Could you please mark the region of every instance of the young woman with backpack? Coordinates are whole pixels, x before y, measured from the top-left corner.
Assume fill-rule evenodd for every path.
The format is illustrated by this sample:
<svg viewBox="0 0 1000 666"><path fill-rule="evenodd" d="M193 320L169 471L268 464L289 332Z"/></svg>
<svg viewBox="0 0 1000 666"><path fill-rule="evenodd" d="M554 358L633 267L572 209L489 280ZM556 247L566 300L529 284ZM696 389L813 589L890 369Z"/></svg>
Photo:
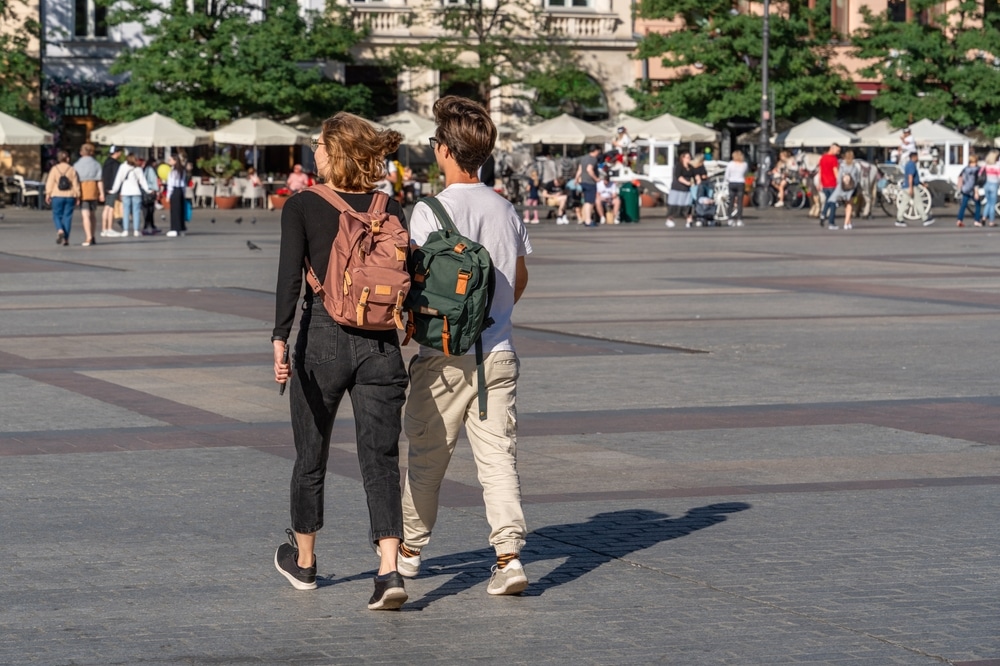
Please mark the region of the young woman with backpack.
<svg viewBox="0 0 1000 666"><path fill-rule="evenodd" d="M54 224L57 231L57 244L67 246L69 242L73 214L76 202L81 196L81 189L79 179L76 171L70 164L70 157L67 151L59 150L57 154L57 164L49 171L45 188L46 203L51 206Z"/></svg>
<svg viewBox="0 0 1000 666"><path fill-rule="evenodd" d="M341 399L349 392L357 431L357 451L368 504L372 546L378 545L381 559L369 610L398 609L407 598L402 579L396 569L397 550L402 536L402 518L398 443L401 430L401 414L408 380L395 330L364 330L336 322L312 288L306 291L293 360L289 363L286 351L307 263L316 276L328 276L332 248L340 230L342 213L318 192L306 190L291 197L282 209L280 254L277 280L275 325L272 337L275 379L280 385L288 382L292 426L296 455L291 484L291 529L286 530L290 541L278 547L274 559L275 568L298 590L315 590L317 568L314 550L317 532L324 526L324 491L331 432ZM315 144L317 169L328 187L356 211L369 211L377 183L385 177L385 158L397 149L403 137L394 130L377 130L363 119L345 112L324 121L319 142ZM406 224L400 204L390 199L384 212ZM323 290L340 289L340 285L325 284Z"/></svg>

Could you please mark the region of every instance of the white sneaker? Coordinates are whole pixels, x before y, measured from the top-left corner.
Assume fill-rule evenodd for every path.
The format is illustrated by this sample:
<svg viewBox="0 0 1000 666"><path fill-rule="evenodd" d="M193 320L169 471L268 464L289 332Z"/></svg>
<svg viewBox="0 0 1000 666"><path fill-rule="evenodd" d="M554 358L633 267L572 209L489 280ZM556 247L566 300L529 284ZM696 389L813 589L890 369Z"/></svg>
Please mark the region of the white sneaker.
<svg viewBox="0 0 1000 666"><path fill-rule="evenodd" d="M528 586L528 581L522 565L519 559L514 559L501 569L496 566L493 567L493 574L488 584L487 592L492 595L513 595L520 594Z"/></svg>
<svg viewBox="0 0 1000 666"><path fill-rule="evenodd" d="M784 203L783 201L779 201L775 203L775 208L780 208L784 207Z"/></svg>
<svg viewBox="0 0 1000 666"><path fill-rule="evenodd" d="M171 230L166 233L167 238L168 237L176 237L178 236L178 232L174 230Z"/></svg>
<svg viewBox="0 0 1000 666"><path fill-rule="evenodd" d="M686 220L686 228L691 228L692 226L692 221L688 220L687 222ZM668 226L670 226L669 224Z"/></svg>
<svg viewBox="0 0 1000 666"><path fill-rule="evenodd" d="M735 223L735 226L740 227L744 226L744 223L742 219L738 219Z"/></svg>
<svg viewBox="0 0 1000 666"><path fill-rule="evenodd" d="M139 237L141 236L141 232L138 230L134 230L132 235L134 236L132 237Z"/></svg>
<svg viewBox="0 0 1000 666"><path fill-rule="evenodd" d="M668 218L665 223L665 226L669 228L673 228L676 226L674 221L673 220Z"/></svg>
<svg viewBox="0 0 1000 666"><path fill-rule="evenodd" d="M844 230L851 230L853 229L853 225L851 224L846 224L843 226Z"/></svg>
<svg viewBox="0 0 1000 666"><path fill-rule="evenodd" d="M401 552L397 552L397 569L400 575L409 578L413 578L418 575L421 563L421 558L419 554L412 557L405 557Z"/></svg>
<svg viewBox="0 0 1000 666"><path fill-rule="evenodd" d="M570 222L568 222L568 218L564 215L557 218L557 225L566 225Z"/></svg>

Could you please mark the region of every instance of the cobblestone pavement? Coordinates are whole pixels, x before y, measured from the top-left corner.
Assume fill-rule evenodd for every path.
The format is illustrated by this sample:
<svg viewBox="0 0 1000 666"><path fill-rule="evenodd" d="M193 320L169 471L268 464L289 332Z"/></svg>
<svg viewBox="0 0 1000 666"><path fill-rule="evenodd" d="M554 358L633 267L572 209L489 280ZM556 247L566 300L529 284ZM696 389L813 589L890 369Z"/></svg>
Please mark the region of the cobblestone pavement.
<svg viewBox="0 0 1000 666"><path fill-rule="evenodd" d="M0 663L57 665L156 664L544 663L609 664L1000 664L1000 409L1000 252L1000 233L986 229L956 229L944 210L934 227L897 229L883 216L834 233L787 211L748 218L746 228L665 229L655 209L640 224L596 228L531 226L530 286L516 313L516 344L523 362L519 401L519 465L531 533L523 557L532 584L521 597L493 598L484 592L492 561L474 463L461 445L446 480L438 529L401 613L372 613L365 609L376 562L366 544L367 514L353 447L353 421L347 404L333 432L327 526L319 537L320 589L296 592L275 572L271 561L286 525L292 450L286 405L270 378L270 334L279 233L277 212L197 210L188 237L107 239L83 249L78 213L70 248L56 246L48 213L5 208L0 232Z"/></svg>

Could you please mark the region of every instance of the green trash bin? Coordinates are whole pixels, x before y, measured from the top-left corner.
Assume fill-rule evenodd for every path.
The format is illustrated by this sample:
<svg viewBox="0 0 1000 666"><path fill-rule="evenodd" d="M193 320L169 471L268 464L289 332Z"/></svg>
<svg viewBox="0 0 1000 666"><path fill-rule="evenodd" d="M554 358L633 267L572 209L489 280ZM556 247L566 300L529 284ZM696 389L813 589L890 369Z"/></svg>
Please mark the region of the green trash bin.
<svg viewBox="0 0 1000 666"><path fill-rule="evenodd" d="M632 182L624 182L619 187L619 194L621 201L620 219L622 223L638 223L640 220L640 201L638 188Z"/></svg>

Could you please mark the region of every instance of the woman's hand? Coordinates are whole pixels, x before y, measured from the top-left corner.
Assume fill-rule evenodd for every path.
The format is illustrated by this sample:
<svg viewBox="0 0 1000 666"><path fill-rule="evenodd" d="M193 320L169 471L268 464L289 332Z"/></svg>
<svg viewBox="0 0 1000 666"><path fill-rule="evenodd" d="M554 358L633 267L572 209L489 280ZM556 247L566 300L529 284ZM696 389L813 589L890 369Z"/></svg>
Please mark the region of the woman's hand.
<svg viewBox="0 0 1000 666"><path fill-rule="evenodd" d="M274 363L275 383L283 384L287 382L290 375L290 364L284 358L284 354L286 342L279 340L273 341Z"/></svg>

